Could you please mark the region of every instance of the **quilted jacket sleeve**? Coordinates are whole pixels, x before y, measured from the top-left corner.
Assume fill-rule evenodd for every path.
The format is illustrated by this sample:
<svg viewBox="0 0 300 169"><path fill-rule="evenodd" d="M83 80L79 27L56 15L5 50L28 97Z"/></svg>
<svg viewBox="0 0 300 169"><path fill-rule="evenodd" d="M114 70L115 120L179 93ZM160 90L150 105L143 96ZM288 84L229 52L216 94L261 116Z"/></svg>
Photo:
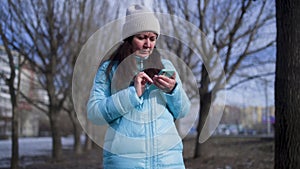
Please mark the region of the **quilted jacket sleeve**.
<svg viewBox="0 0 300 169"><path fill-rule="evenodd" d="M189 99L184 90L182 86L182 83L179 77L179 75L175 69L173 65L170 61L164 60L163 59L163 63L165 67L165 68L173 70L175 70L176 74L176 78L177 84L172 93L164 93L167 105L172 114L175 119L181 118L185 116L189 113L191 104Z"/></svg>
<svg viewBox="0 0 300 169"><path fill-rule="evenodd" d="M142 104L143 100L137 96L134 86L131 86L116 93L111 96L111 87L110 80L107 79L105 73L108 63L104 63L98 70L94 80L89 99L87 105L87 116L89 120L98 125L109 123L119 118L141 104Z"/></svg>

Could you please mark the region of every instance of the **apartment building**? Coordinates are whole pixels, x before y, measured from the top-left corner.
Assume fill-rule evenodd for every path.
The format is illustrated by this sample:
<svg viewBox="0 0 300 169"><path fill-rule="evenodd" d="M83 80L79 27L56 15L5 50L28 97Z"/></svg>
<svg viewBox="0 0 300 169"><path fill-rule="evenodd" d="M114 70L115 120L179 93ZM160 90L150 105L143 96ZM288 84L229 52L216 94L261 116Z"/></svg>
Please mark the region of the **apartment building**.
<svg viewBox="0 0 300 169"><path fill-rule="evenodd" d="M12 107L10 98L9 89L5 82L5 78L9 78L10 74L10 68L8 62L8 57L3 46L0 46L0 99L0 138L10 138L11 134ZM41 117L41 113L30 104L25 99L18 95L18 106L17 110L19 113L19 135L27 137L30 136L37 136L39 133L39 122ZM19 90L27 96L31 98L36 98L47 99L44 91L38 88L37 82L37 78L35 72L26 64L22 64L22 67L18 66L20 65L19 60L19 56L17 52L12 52L14 59L16 76L17 75L20 73L20 79ZM15 88L19 87L18 86L18 78L16 77L15 82Z"/></svg>

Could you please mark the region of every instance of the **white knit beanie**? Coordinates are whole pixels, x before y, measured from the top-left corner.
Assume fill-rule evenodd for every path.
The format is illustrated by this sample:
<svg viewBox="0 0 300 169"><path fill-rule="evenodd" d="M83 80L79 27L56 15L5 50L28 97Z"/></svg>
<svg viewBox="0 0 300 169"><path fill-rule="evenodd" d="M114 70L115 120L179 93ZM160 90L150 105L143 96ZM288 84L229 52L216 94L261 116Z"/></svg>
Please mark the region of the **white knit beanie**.
<svg viewBox="0 0 300 169"><path fill-rule="evenodd" d="M122 38L125 39L128 37L129 37L138 33L147 31L156 33L158 36L160 33L160 27L159 22L154 13L145 7L140 5L133 5L129 7L126 12L126 20L124 25L123 26L122 34Z"/></svg>

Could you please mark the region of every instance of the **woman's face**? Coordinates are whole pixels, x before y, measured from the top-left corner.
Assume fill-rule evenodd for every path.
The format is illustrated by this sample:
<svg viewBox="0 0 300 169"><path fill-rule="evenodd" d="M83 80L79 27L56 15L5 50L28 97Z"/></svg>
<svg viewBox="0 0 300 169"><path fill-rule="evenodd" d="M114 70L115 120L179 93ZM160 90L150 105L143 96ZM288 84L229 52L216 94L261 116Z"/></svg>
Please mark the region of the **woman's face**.
<svg viewBox="0 0 300 169"><path fill-rule="evenodd" d="M133 49L133 53L138 56L142 57L146 57L150 55L153 51L154 47L156 43L157 35L155 33L151 32L142 32L142 33L134 35L132 42Z"/></svg>

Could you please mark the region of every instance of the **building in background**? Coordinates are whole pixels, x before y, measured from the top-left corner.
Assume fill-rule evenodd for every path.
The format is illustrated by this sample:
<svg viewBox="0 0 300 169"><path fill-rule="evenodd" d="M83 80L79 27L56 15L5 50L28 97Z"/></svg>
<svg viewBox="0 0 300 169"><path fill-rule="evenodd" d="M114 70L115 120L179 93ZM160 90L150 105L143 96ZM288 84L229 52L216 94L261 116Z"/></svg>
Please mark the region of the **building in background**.
<svg viewBox="0 0 300 169"><path fill-rule="evenodd" d="M274 106L263 107L261 106L248 106L242 107L226 105L223 114L220 124L217 129L215 133L217 134L224 135L254 135L258 134L267 135L273 135L274 133L275 114L275 110Z"/></svg>
<svg viewBox="0 0 300 169"><path fill-rule="evenodd" d="M6 85L4 77L9 78L10 74L10 68L8 62L8 57L3 46L0 46L0 86L0 138L9 138L11 135L12 107L11 103L9 91L9 87ZM16 70L15 88L18 88L18 76L20 71L20 81L19 88L22 93L28 97L38 99L42 101L48 101L46 93L39 87L37 78L36 74L30 67L26 62L23 62L18 53L13 51L14 61ZM17 110L19 113L19 135L24 137L33 136L39 136L39 131L41 118L47 118L33 106L23 97L19 93L18 98L18 105Z"/></svg>
<svg viewBox="0 0 300 169"><path fill-rule="evenodd" d="M3 46L0 46L0 138L5 138L11 135L11 130L12 108L9 91L9 87L6 84L4 76L5 77L9 77L10 75L10 68L8 62L8 57ZM16 68L18 68L18 59L16 51L11 53L14 55L14 63L16 63ZM17 85L17 81L15 81L15 88ZM18 73L18 69L16 69L16 73Z"/></svg>

